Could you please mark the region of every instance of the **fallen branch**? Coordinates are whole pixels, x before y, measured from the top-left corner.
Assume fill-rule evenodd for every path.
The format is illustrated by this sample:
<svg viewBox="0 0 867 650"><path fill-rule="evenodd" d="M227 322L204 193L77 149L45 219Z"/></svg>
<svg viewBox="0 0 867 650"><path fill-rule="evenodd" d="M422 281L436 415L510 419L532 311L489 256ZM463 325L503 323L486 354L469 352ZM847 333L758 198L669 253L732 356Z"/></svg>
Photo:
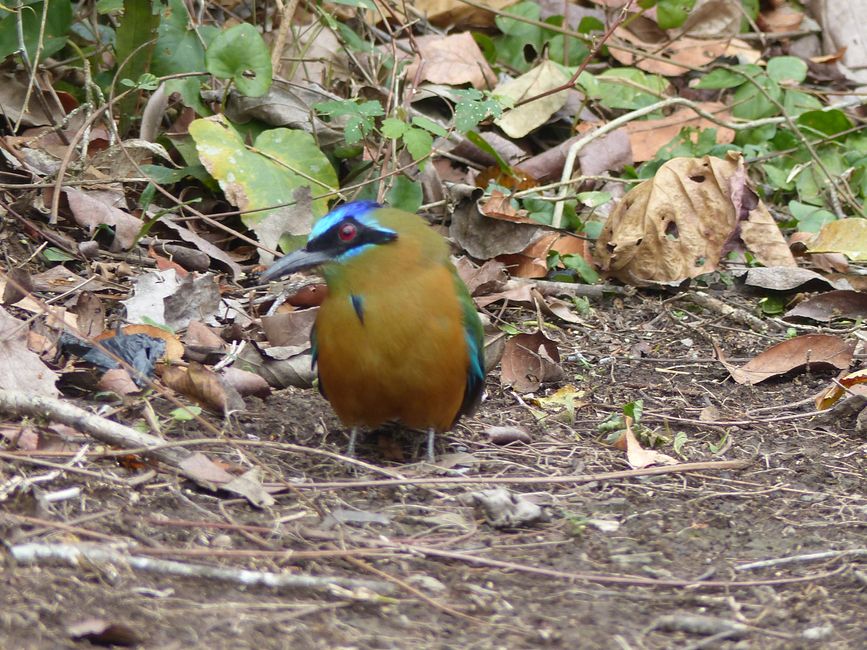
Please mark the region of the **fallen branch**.
<svg viewBox="0 0 867 650"><path fill-rule="evenodd" d="M816 561L851 556L857 557L862 556L867 557L867 547L835 551L819 552L759 561L738 565L733 568L737 571L742 571L763 568L775 567L786 564Z"/></svg>
<svg viewBox="0 0 867 650"><path fill-rule="evenodd" d="M166 447L164 439L144 433L100 416L67 402L48 397L0 389L0 411L22 417L44 418L65 424L106 444L122 448L142 450L143 455L151 457L177 469L181 474L209 490L223 489L247 498L253 505L262 506L272 503L271 497L248 481L243 486L228 472L214 463L201 452L195 452L179 447Z"/></svg>
<svg viewBox="0 0 867 650"><path fill-rule="evenodd" d="M337 596L368 598L362 594L346 593L346 590L372 592L378 595L394 594L395 588L391 583L372 580L337 577L326 577L285 574L194 564L137 556L93 545L86 545L28 543L11 546L10 553L19 564L63 563L76 567L84 562L93 565L116 565L127 566L136 570L176 576L215 579L247 586L264 586L280 589L308 589Z"/></svg>

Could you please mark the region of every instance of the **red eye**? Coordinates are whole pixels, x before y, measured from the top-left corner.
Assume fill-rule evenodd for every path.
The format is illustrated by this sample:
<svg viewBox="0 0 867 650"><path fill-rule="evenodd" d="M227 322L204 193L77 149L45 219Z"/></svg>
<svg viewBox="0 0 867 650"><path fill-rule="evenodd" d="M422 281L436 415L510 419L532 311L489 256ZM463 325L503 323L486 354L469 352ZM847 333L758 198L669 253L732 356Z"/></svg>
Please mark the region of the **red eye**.
<svg viewBox="0 0 867 650"><path fill-rule="evenodd" d="M351 223L346 223L339 227L338 236L340 240L344 242L348 242L352 240L356 237L357 233L357 228L355 224Z"/></svg>

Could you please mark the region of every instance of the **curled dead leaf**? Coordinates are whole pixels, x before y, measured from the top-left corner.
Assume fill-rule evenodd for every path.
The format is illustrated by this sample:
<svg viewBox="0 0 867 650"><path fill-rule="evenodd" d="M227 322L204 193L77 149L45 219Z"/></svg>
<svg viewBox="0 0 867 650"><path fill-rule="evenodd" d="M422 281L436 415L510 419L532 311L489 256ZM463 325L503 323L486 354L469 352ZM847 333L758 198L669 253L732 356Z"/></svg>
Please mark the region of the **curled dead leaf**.
<svg viewBox="0 0 867 650"><path fill-rule="evenodd" d="M501 363L501 381L504 386L510 386L518 392L526 393L538 390L542 383L557 381L563 377L563 371L559 364L560 358L556 343L538 330L532 334L519 334L507 340Z"/></svg>

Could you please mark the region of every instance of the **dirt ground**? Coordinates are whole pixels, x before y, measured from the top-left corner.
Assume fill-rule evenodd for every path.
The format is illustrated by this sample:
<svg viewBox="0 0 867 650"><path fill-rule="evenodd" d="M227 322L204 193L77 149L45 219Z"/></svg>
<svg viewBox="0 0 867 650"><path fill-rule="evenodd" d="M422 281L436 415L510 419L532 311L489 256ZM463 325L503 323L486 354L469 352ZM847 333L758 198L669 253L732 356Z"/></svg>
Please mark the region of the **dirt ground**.
<svg viewBox="0 0 867 650"><path fill-rule="evenodd" d="M347 439L325 401L312 391L287 390L257 402L227 427L226 438L195 447L235 468L259 467L265 483L284 486L273 507L258 510L243 500L201 490L167 472L138 485L126 483L149 468L99 457L97 448L78 466L95 474L68 473L13 493L1 504L0 529L6 544L94 542L165 560L304 575L352 577L380 581L394 588L387 597L358 589L322 591L244 587L232 582L147 573L120 564L20 565L4 554L0 646L7 649L91 647L89 641L73 640L67 627L93 618L129 629L141 648L577 648L598 649L715 648L867 648L867 441L844 422L819 427L806 400L828 385L829 376L810 371L748 387L735 384L713 356L712 339L734 360L750 357L783 335L756 334L662 296L647 295L595 303L583 326L551 331L564 358L565 381L583 389L573 423L566 417L537 418L540 408L500 386L497 372L492 373L481 410L438 441L438 452L449 469L433 471L413 459L418 446L413 436L371 435L360 445L359 459L407 480L379 487L356 483L388 479L381 470L353 467L339 458L281 448L283 442L343 454ZM644 427L668 439L659 450L674 456L673 437L686 434L678 460L689 462L747 459L745 469L678 472L638 478L505 485L545 506L547 520L526 527L496 529L462 496L490 486L460 483L461 478L561 477L627 470L624 452L606 444L597 427L604 418L636 399L644 399ZM520 426L531 434L530 444L492 445L486 432L491 425ZM3 457L0 478L48 474L50 469ZM81 486L79 498L45 504L39 492ZM127 424L141 417L142 403L132 403L115 416ZM309 489L305 482L355 481L356 487ZM171 440L203 437L193 425L169 433ZM412 481L431 476L455 478L456 484L422 485ZM721 297L752 309L754 301L727 294ZM163 416L171 407L156 397L150 404ZM829 555L778 562L782 558L818 553ZM777 559L764 568L742 564Z"/></svg>

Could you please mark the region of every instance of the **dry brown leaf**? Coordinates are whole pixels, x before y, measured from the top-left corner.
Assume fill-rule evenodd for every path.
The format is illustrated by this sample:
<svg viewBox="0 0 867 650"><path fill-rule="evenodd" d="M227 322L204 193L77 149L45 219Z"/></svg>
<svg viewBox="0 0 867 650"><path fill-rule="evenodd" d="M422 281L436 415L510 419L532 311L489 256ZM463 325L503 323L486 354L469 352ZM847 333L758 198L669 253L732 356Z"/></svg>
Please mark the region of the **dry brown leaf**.
<svg viewBox="0 0 867 650"><path fill-rule="evenodd" d="M569 80L561 68L552 62L546 61L517 78L498 85L494 91L498 95L510 98L517 104L523 100L533 97L541 96L530 102L505 111L502 116L493 121L511 138L521 138L543 125L559 110L565 105L568 95L566 90L547 95L543 94L566 84Z"/></svg>
<svg viewBox="0 0 867 650"><path fill-rule="evenodd" d="M302 346L309 342L311 330L318 312L318 308L282 312L271 316L266 316L261 319L262 327L268 340L272 346L278 347L291 346Z"/></svg>
<svg viewBox="0 0 867 650"><path fill-rule="evenodd" d="M2 292L2 305L12 305L20 301L29 293L33 291L33 283L32 278L29 272L22 268L11 268L6 273L6 284Z"/></svg>
<svg viewBox="0 0 867 650"><path fill-rule="evenodd" d="M632 429L632 418L626 416L626 428L621 436L615 444L617 448L625 450L627 455L627 463L634 469L639 469L654 465L674 465L679 464L677 460L670 456L654 450L642 448Z"/></svg>
<svg viewBox="0 0 867 650"><path fill-rule="evenodd" d="M470 32L466 31L446 36L435 35L416 37L415 41L420 55L407 69L407 78L447 85L460 85L469 84L478 89L490 88L495 84L497 78Z"/></svg>
<svg viewBox="0 0 867 650"><path fill-rule="evenodd" d="M670 40L666 35L662 42L646 42L631 30L621 27L615 30L614 36L631 45L631 49L638 48L656 56L665 57L663 61L642 57L638 57L630 51L614 47L610 49L613 58L627 66L633 66L650 73L666 76L679 76L687 73L690 69L704 66L720 57L746 53L751 61L758 61L761 57L761 53L753 49L745 42L738 39L730 39L711 41L686 37Z"/></svg>
<svg viewBox="0 0 867 650"><path fill-rule="evenodd" d="M797 31L805 18L803 11L799 11L788 5L784 5L768 11L761 12L757 18L756 22L762 31L772 33Z"/></svg>
<svg viewBox="0 0 867 650"><path fill-rule="evenodd" d="M628 134L634 161L641 162L653 159L661 148L672 140L685 127L703 129L716 128L718 144L730 144L734 138L734 131L720 126L697 114L689 108L680 108L670 115L660 119L634 121L627 124L625 128ZM704 102L698 106L722 120L730 120L730 114L726 106L716 102ZM583 123L582 128L587 129Z"/></svg>
<svg viewBox="0 0 867 650"><path fill-rule="evenodd" d="M0 389L19 391L33 395L56 397L59 393L54 384L60 377L43 363L39 356L27 348L28 324L11 316L5 309L0 308L0 369Z"/></svg>
<svg viewBox="0 0 867 650"><path fill-rule="evenodd" d="M478 204L479 210L483 215L491 218L518 223L525 223L530 224L534 222L527 218L528 211L524 209L517 209L512 203L511 197L498 190L493 190L488 198L480 200Z"/></svg>
<svg viewBox="0 0 867 650"><path fill-rule="evenodd" d="M481 0L474 4L482 6L471 6L459 0L413 0L412 7L425 15L430 23L439 27L448 27L459 24L463 30L477 29L494 26L495 14L483 7L489 7L494 10L500 10L511 5L515 4L516 0ZM381 22L383 16L395 16L403 24L407 24L411 20L415 20L415 15L411 14L409 19L403 14L399 3L388 3L389 9L380 8L377 12L366 12L367 19L375 23ZM379 0L374 0L377 4L381 4Z"/></svg>
<svg viewBox="0 0 867 650"><path fill-rule="evenodd" d="M847 388L850 392L857 387L864 389L867 385L867 369L863 369L849 374L835 382L828 390L818 396L816 403L817 410L824 410L829 408L841 399L847 392Z"/></svg>
<svg viewBox="0 0 867 650"><path fill-rule="evenodd" d="M540 228L528 225L513 223L485 217L479 210L474 201L461 201L452 215L448 236L475 259L488 260L503 254L517 253L525 249L527 245L541 237L544 231Z"/></svg>
<svg viewBox="0 0 867 650"><path fill-rule="evenodd" d="M228 367L221 370L221 375L227 384L231 386L242 396L255 396L263 399L267 397L271 394L271 389L265 379L255 373L233 367Z"/></svg>
<svg viewBox="0 0 867 650"><path fill-rule="evenodd" d="M93 233L96 228L104 225L112 227L115 233L112 249L128 249L134 244L143 224L141 220L125 211L125 201L123 195L110 192L97 190L86 192L64 186L63 191L66 195L70 210L77 223L87 229L89 233Z"/></svg>
<svg viewBox="0 0 867 650"><path fill-rule="evenodd" d="M509 278L504 265L494 260L489 260L477 268L467 258L463 257L456 261L455 266L458 273L463 281L467 286L472 296L485 295L502 288Z"/></svg>
<svg viewBox="0 0 867 650"><path fill-rule="evenodd" d="M784 315L785 319L804 318L820 322L830 322L836 319L867 320L867 293L848 290L834 290L810 298L798 304Z"/></svg>
<svg viewBox="0 0 867 650"><path fill-rule="evenodd" d="M720 349L716 348L717 357L726 368L737 383L753 385L774 377L783 375L794 370L808 367L812 370L824 371L830 368L838 371L848 369L851 363L855 345L837 336L818 334L810 334L793 338L771 346L741 367L737 367L727 361Z"/></svg>
<svg viewBox="0 0 867 650"><path fill-rule="evenodd" d="M242 410L245 406L243 400L236 390L230 386L218 375L211 370L195 362L191 362L187 368L172 366L165 368L161 375L162 381L169 387L191 398L203 406L212 410L226 414Z"/></svg>
<svg viewBox="0 0 867 650"><path fill-rule="evenodd" d="M819 233L809 246L809 253L840 253L845 255L854 262L867 262L867 219L855 217L837 220L828 223L823 226Z"/></svg>
<svg viewBox="0 0 867 650"><path fill-rule="evenodd" d="M214 350L224 350L227 346L226 341L222 338L212 329L200 321L196 320L191 320L183 337L183 342L188 346L196 346L200 348L208 348Z"/></svg>
<svg viewBox="0 0 867 650"><path fill-rule="evenodd" d="M78 332L82 337L91 338L102 334L105 330L105 308L100 298L94 293L87 291L82 291L78 296L76 301L75 310L78 317Z"/></svg>
<svg viewBox="0 0 867 650"><path fill-rule="evenodd" d="M523 427L515 426L489 426L484 430L492 444L505 445L514 442L520 442L528 444L533 440L530 435Z"/></svg>
<svg viewBox="0 0 867 650"><path fill-rule="evenodd" d="M702 158L676 158L663 165L654 178L635 187L624 197L609 217L597 241L596 252L604 272L627 283L638 285L679 283L686 279L714 271L723 255L742 237L755 257L764 264L796 266L795 261L780 231L762 203L747 185L742 159L736 154L729 154L726 160L707 156Z"/></svg>
<svg viewBox="0 0 867 650"><path fill-rule="evenodd" d="M100 391L112 392L118 395L128 395L141 392L142 388L136 384L124 368L114 368L106 371L99 379L97 386Z"/></svg>
<svg viewBox="0 0 867 650"><path fill-rule="evenodd" d="M538 330L532 334L519 334L507 340L501 363L501 383L521 393L526 393L538 390L542 383L556 381L562 378L563 372L559 364L560 358L556 343Z"/></svg>

